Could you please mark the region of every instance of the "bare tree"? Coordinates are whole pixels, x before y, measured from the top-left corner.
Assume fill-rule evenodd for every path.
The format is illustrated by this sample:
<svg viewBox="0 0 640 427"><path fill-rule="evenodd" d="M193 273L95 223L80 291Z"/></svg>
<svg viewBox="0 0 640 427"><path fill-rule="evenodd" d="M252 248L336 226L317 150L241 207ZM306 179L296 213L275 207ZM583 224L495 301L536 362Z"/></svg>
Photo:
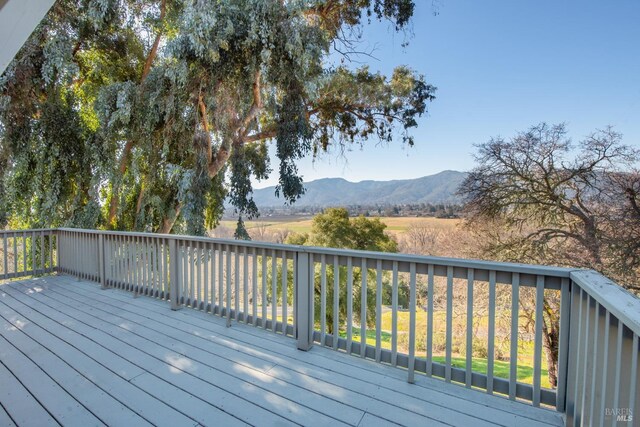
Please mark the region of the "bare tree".
<svg viewBox="0 0 640 427"><path fill-rule="evenodd" d="M269 230L268 231L269 224L263 221L261 221L256 223L256 225L250 229L250 233L252 240L261 241L270 241Z"/></svg>
<svg viewBox="0 0 640 427"><path fill-rule="evenodd" d="M273 234L273 238L274 242L280 244L285 243L287 237L291 234L291 230L287 229L276 229Z"/></svg>
<svg viewBox="0 0 640 427"><path fill-rule="evenodd" d="M591 134L576 147L566 135L564 124L549 126L542 123L510 139L494 138L478 146L477 166L464 181L459 191L466 200L467 229L479 236L483 244L480 256L505 261L542 263L593 268L610 276L631 289L640 290L638 268L640 264L640 211L639 207L640 179L632 167L637 164L638 151L621 144L621 135L609 127ZM550 382L555 385L559 322L557 297L545 294L543 324L545 348L548 356ZM626 224L628 228L621 232L621 224Z"/></svg>
<svg viewBox="0 0 640 427"><path fill-rule="evenodd" d="M441 230L419 223L411 223L405 232L405 238L406 242L405 246L406 251L411 253L427 255L436 255L438 242L443 233Z"/></svg>

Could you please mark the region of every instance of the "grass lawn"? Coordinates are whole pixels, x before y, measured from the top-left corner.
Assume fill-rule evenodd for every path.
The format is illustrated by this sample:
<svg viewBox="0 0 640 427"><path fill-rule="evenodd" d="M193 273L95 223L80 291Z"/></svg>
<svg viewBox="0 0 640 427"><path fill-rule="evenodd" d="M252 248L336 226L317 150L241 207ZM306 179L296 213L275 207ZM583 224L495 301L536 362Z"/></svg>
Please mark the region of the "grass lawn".
<svg viewBox="0 0 640 427"><path fill-rule="evenodd" d="M517 373L518 381L527 384L533 384L533 356L534 346L533 342L520 340L518 352L518 366ZM381 348L391 350L391 311L383 313L381 337ZM494 359L494 377L509 379L510 361L499 360ZM472 362L472 371L486 374L488 362L486 358L473 357ZM409 312L398 312L398 327L399 333L407 333L409 324ZM546 358L543 351L541 371L541 387L550 388L548 377ZM445 332L445 312L435 312L434 317L435 330ZM464 369L466 368L466 359L464 354L452 352L452 366ZM416 318L417 331L426 331L427 318L425 312L418 312ZM368 345L375 347L376 343L376 334L374 329L367 329L366 340ZM352 329L352 341L360 342L360 327L355 325ZM433 362L445 363L445 352L434 352ZM426 351L416 351L417 357L426 358ZM346 339L346 330L340 330L340 337ZM289 314L288 319L289 324L293 324L293 317ZM397 351L407 353L400 344ZM277 316L277 321L282 321L282 316ZM316 330L320 329L319 324L316 324ZM467 339L463 336L462 341Z"/></svg>
<svg viewBox="0 0 640 427"><path fill-rule="evenodd" d="M533 356L534 346L533 342L520 340L518 352L518 367L517 372L518 382L533 384ZM383 313L381 339L381 348L391 349L391 333L385 331L391 331L391 312ZM509 379L510 361L499 360L494 360L494 376ZM488 362L486 358L473 357L472 366L473 371L486 374ZM398 329L400 333L408 331L409 321L409 312L398 312ZM548 377L546 358L543 352L541 371L541 387L550 388ZM445 332L445 314L437 311L434 315L435 331ZM466 365L466 355L452 352L452 365L464 369ZM426 331L427 318L425 312L418 312L416 318L417 331ZM376 347L376 337L375 330L367 329L367 344ZM434 352L433 361L444 363L445 359L444 352ZM352 337L354 341L360 342L360 327L353 327ZM340 336L346 339L346 331L340 331ZM418 352L420 357L426 358L426 352ZM399 351L407 351L399 346ZM460 337L463 342L467 337Z"/></svg>

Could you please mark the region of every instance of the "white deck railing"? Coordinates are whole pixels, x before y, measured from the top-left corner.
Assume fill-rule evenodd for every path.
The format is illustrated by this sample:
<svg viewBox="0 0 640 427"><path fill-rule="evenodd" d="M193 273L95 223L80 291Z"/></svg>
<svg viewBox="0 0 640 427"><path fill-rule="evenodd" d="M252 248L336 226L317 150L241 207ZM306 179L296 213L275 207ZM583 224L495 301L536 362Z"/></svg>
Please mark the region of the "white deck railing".
<svg viewBox="0 0 640 427"><path fill-rule="evenodd" d="M174 235L63 229L4 232L4 278L24 275L11 271L6 252L42 235L31 259L37 259L39 246L49 258L36 268L27 263L23 270L30 274L54 270L102 283L103 287L114 287L170 301L172 310L187 306L226 318L228 323L241 322L295 338L299 349L308 350L314 343L380 362L406 368L409 382L413 382L417 372L502 395L510 399L529 401L533 406L549 405L566 414L567 425L600 424L616 420L616 413L631 414L640 406L638 358L640 327L640 301L596 272L562 268L286 245ZM559 302L558 383L556 390L542 387L543 313L545 297ZM518 382L518 358L524 298L533 304L527 307L529 319L533 319L533 383ZM479 298L487 308L487 368L480 371L473 369L474 315ZM496 317L499 310L509 311L509 378L496 375ZM466 348L463 366L453 366L454 325L464 321ZM399 289L406 284L409 289L408 326L400 323ZM434 361L434 338L444 333L444 361ZM391 311L391 330L382 331L383 311ZM417 328L417 313L426 310L426 328ZM445 313L441 323L433 320L437 303ZM391 307L382 304L385 289L391 293ZM419 336L426 343L426 351L417 351L416 340ZM418 292L427 305L417 310ZM390 334L390 346L383 345L382 334Z"/></svg>

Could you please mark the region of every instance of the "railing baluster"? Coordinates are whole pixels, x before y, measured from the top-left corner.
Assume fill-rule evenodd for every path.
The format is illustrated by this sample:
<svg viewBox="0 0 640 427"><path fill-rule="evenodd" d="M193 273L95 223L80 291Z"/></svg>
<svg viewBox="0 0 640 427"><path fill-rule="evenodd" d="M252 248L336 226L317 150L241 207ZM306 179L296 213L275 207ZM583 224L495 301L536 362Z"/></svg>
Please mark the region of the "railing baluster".
<svg viewBox="0 0 640 427"><path fill-rule="evenodd" d="M142 290L143 295L153 295L153 283L151 280L151 270L153 267L153 263L151 259L151 252L150 247L151 243L148 237L142 236L140 242L142 253L142 265L143 269Z"/></svg>
<svg viewBox="0 0 640 427"><path fill-rule="evenodd" d="M579 399L577 400L580 402L579 409L581 416L582 423L586 422L585 415L585 403L587 392L587 387L588 379L587 374L589 370L591 359L587 357L588 354L593 344L592 340L591 321L591 298L585 292L584 297L586 298L584 312L585 312L584 329L585 330L584 337L584 348L578 348L578 351L582 351L584 356L584 360L581 371L582 378L582 382Z"/></svg>
<svg viewBox="0 0 640 427"><path fill-rule="evenodd" d="M143 235L142 240L142 247L143 251L145 272L146 276L144 284L144 295L153 297L155 289L153 280L154 274L153 248L153 240Z"/></svg>
<svg viewBox="0 0 640 427"><path fill-rule="evenodd" d="M140 244L142 267L142 272L143 282L142 291L143 295L150 295L151 289L150 267L151 265L149 255L149 243L147 237L140 237Z"/></svg>
<svg viewBox="0 0 640 427"><path fill-rule="evenodd" d="M125 236L120 236L119 240L120 274L121 283L119 284L119 288L122 289L127 290L128 282L127 253L127 242Z"/></svg>
<svg viewBox="0 0 640 427"><path fill-rule="evenodd" d="M50 232L49 243L49 253L50 271L54 271L54 269L57 265L57 263L54 263L54 240L55 238L55 242L56 254L59 250L59 242L57 239L57 233L53 231ZM16 253L16 259L17 257L17 251Z"/></svg>
<svg viewBox="0 0 640 427"><path fill-rule="evenodd" d="M161 271L160 266L160 257L159 253L160 249L160 240L154 237L150 240L151 244L151 250L153 265L153 283L153 296L157 298L160 296Z"/></svg>
<svg viewBox="0 0 640 427"><path fill-rule="evenodd" d="M225 251L226 257L226 311L227 327L231 326L231 278L232 274L231 269L231 257L230 246L226 245Z"/></svg>
<svg viewBox="0 0 640 427"><path fill-rule="evenodd" d="M240 321L240 315L239 317L240 307L240 257L239 248L235 245L233 249L234 257L234 317L237 323Z"/></svg>
<svg viewBox="0 0 640 427"><path fill-rule="evenodd" d="M494 370L495 348L495 322L496 300L496 271L492 270L489 273L489 292L488 301L489 305L488 318L488 342L487 381L487 394L493 394L494 386Z"/></svg>
<svg viewBox="0 0 640 427"><path fill-rule="evenodd" d="M474 274L474 269L469 268L467 271L467 308L466 339L466 361L465 386L469 389L472 385L472 367L473 345L473 322Z"/></svg>
<svg viewBox="0 0 640 427"><path fill-rule="evenodd" d="M128 238L129 243L128 247L129 261L129 274L131 287L128 289L135 293L137 289L138 283L138 277L136 255L136 246L135 237L131 236Z"/></svg>
<svg viewBox="0 0 640 427"><path fill-rule="evenodd" d="M272 274L272 320L272 331L277 334L277 299L278 295L277 290L277 257L276 250L273 250L271 258L272 264L271 274Z"/></svg>
<svg viewBox="0 0 640 427"><path fill-rule="evenodd" d="M146 263L147 267L147 272L146 295L153 297L156 297L157 293L156 282L156 275L157 262L155 256L155 249L156 247L154 238L145 237L143 243L145 250Z"/></svg>
<svg viewBox="0 0 640 427"><path fill-rule="evenodd" d="M414 377L415 363L416 314L416 298L417 300L416 291L416 263L410 263L410 295L409 312L410 316L409 335L409 348L408 371L408 383L414 383L415 379Z"/></svg>
<svg viewBox="0 0 640 427"><path fill-rule="evenodd" d="M640 352L639 341L639 337L637 333L633 333L632 344L632 352L630 378L630 385L629 394L628 409L630 415L635 416L636 414L635 410L636 400L636 396L638 392L637 385L638 387L638 353Z"/></svg>
<svg viewBox="0 0 640 427"><path fill-rule="evenodd" d="M119 288L120 277L119 268L120 259L119 252L119 237L120 236L116 235L112 237L112 244L111 248L112 252L112 270L113 274L112 281L112 286Z"/></svg>
<svg viewBox="0 0 640 427"><path fill-rule="evenodd" d="M138 269L139 265L138 258L138 248L136 236L131 236L130 241L130 256L132 273L133 281L132 279L133 284L133 288L132 288L135 297L138 293L139 282Z"/></svg>
<svg viewBox="0 0 640 427"><path fill-rule="evenodd" d="M428 264L427 269L427 281L428 285L427 292L428 292L427 299L427 314L426 347L426 374L431 377L433 374L433 333L434 327L433 323L434 297L434 268L433 264Z"/></svg>
<svg viewBox="0 0 640 427"><path fill-rule="evenodd" d="M7 278L9 277L8 270L8 248L7 250L8 245L7 238L8 234L5 232L2 233L3 239L3 256L4 260L3 267L3 278Z"/></svg>
<svg viewBox="0 0 640 427"><path fill-rule="evenodd" d="M169 278L171 309L176 311L179 307L180 289L178 282L181 275L179 270L180 268L180 260L178 244L177 240L172 238L167 240L169 252Z"/></svg>
<svg viewBox="0 0 640 427"><path fill-rule="evenodd" d="M109 235L105 234L103 238L103 244L104 266L105 282L106 288L110 286L112 276L111 265L111 241Z"/></svg>
<svg viewBox="0 0 640 427"><path fill-rule="evenodd" d="M544 294L544 276L538 275L536 279L535 319L534 352L533 406L539 406L541 398L541 373L542 351L542 336L543 316Z"/></svg>
<svg viewBox="0 0 640 427"><path fill-rule="evenodd" d="M18 260L17 241L17 237L16 239L17 233L13 232L13 247L14 267L14 277L17 277L18 273Z"/></svg>
<svg viewBox="0 0 640 427"><path fill-rule="evenodd" d="M282 251L281 283L282 303L282 331L283 335L287 335L288 315L288 276L288 255L286 251Z"/></svg>
<svg viewBox="0 0 640 427"><path fill-rule="evenodd" d="M451 382L452 348L452 326L453 304L453 266L447 266L447 289L446 328L446 333L445 376L445 382Z"/></svg>
<svg viewBox="0 0 640 427"><path fill-rule="evenodd" d="M213 306L209 301L209 288L210 284L209 275L209 267L211 259L209 253L210 255L210 248L208 243L203 243L203 260L204 264L203 283L203 290L204 294L203 299L203 310L208 313L209 307Z"/></svg>
<svg viewBox="0 0 640 427"><path fill-rule="evenodd" d="M258 287L257 283L258 279L258 249L253 247L252 252L252 306L252 320L253 326L257 326L257 315Z"/></svg>
<svg viewBox="0 0 640 427"><path fill-rule="evenodd" d="M600 416L598 425L604 425L604 418L606 411L607 407L606 402L607 401L606 397L608 394L608 387L609 383L608 378L608 367L609 355L610 333L611 325L610 323L611 319L610 312L606 310L605 318L605 322L603 348L604 348L603 361L605 367L602 371L602 386L601 395Z"/></svg>
<svg viewBox="0 0 640 427"><path fill-rule="evenodd" d="M188 241L184 240L179 240L179 251L181 258L181 270L182 276L181 284L180 301L180 305L188 306L190 301L190 288L189 284L190 270L190 250L189 246Z"/></svg>
<svg viewBox="0 0 640 427"><path fill-rule="evenodd" d="M131 280L131 287L130 289L134 292L134 296L137 296L138 288L138 270L137 249L136 240L135 236L130 236L128 240L129 268Z"/></svg>
<svg viewBox="0 0 640 427"><path fill-rule="evenodd" d="M193 270L191 264L191 246L190 241L184 240L180 242L183 248L182 254L183 256L183 267L184 275L183 290L181 296L181 304L186 306L190 306L192 302L192 285L191 281L193 277Z"/></svg>
<svg viewBox="0 0 640 427"><path fill-rule="evenodd" d="M78 266L80 258L78 249L80 241L78 233L74 232L68 234L71 239L68 246L70 258L69 264L70 268L70 273L76 277L79 275ZM26 248L24 253L25 265L25 272L28 272L27 255ZM25 245L26 243L27 237L25 233L24 239Z"/></svg>
<svg viewBox="0 0 640 427"><path fill-rule="evenodd" d="M189 254L189 266L190 270L189 293L189 299L190 297L189 305L193 308L197 307L196 302L199 298L196 294L197 279L198 269L197 258L198 260L198 251L197 242L188 242Z"/></svg>
<svg viewBox="0 0 640 427"><path fill-rule="evenodd" d="M45 239L45 232L41 230L40 235L40 240L41 260L41 274L44 274L46 271L46 260Z"/></svg>
<svg viewBox="0 0 640 427"><path fill-rule="evenodd" d="M512 292L511 317L510 356L509 393L509 398L514 401L516 397L517 379L517 369L518 363L517 359L518 351L519 321L519 297L520 277L519 273L513 273L511 287Z"/></svg>
<svg viewBox="0 0 640 427"><path fill-rule="evenodd" d="M367 329L367 278L368 272L367 267L367 262L366 258L361 258L361 293L360 297L361 299L360 304L361 308L360 313L360 355L363 359L366 355L367 335L366 337Z"/></svg>
<svg viewBox="0 0 640 427"><path fill-rule="evenodd" d="M72 235L74 240L73 241L71 250L73 254L73 268L72 273L79 281L81 277L81 267L83 262L84 252L81 245L82 241L80 233L74 232Z"/></svg>
<svg viewBox="0 0 640 427"><path fill-rule="evenodd" d="M598 354L601 347L599 339L600 331L600 304L595 300L594 319L594 327L593 338L590 350L592 350L592 368L590 374L591 388L590 392L589 413L589 420L592 424L596 414L594 413L595 401L595 396L598 391L596 387L598 368L603 369L603 365L599 361Z"/></svg>
<svg viewBox="0 0 640 427"><path fill-rule="evenodd" d="M622 360L622 352L623 334L624 326L620 320L621 319L617 319L617 334L615 352L615 375L613 391L613 403L612 408L619 408L621 376ZM612 415L611 424L612 426L616 426L617 422L616 417Z"/></svg>
<svg viewBox="0 0 640 427"><path fill-rule="evenodd" d="M333 336L332 345L334 350L338 350L339 326L339 278L340 274L339 265L339 259L337 255L334 255L333 260L334 287L333 304Z"/></svg>
<svg viewBox="0 0 640 427"><path fill-rule="evenodd" d="M196 251L196 259L195 263L196 267L196 294L195 299L196 305L196 309L201 310L203 309L203 305L202 298L203 300L202 280L203 258L204 254L202 242L196 242L194 250Z"/></svg>
<svg viewBox="0 0 640 427"><path fill-rule="evenodd" d="M325 254L321 254L321 289L320 293L321 297L320 318L320 327L321 337L320 341L322 346L326 345L325 339L326 337L326 296L327 288L326 265L326 258Z"/></svg>
<svg viewBox="0 0 640 427"><path fill-rule="evenodd" d="M347 341L346 350L348 354L352 354L352 331L353 309L353 273L352 258L349 256L347 259L347 320Z"/></svg>
<svg viewBox="0 0 640 427"><path fill-rule="evenodd" d="M101 289L107 289L107 282L105 260L105 249L104 238L106 237L102 234L98 234L98 247L99 269L99 280L101 285Z"/></svg>
<svg viewBox="0 0 640 427"><path fill-rule="evenodd" d="M37 262L36 257L36 236L35 232L31 232L31 267L32 267L31 271L34 276L36 273L36 266ZM5 259L5 273L6 271L6 265L7 267L6 257ZM5 250L6 248L6 233L5 235ZM6 254L6 249L5 251L5 256Z"/></svg>
<svg viewBox="0 0 640 427"><path fill-rule="evenodd" d="M121 266L122 282L120 288L128 291L129 278L128 261L128 242L126 236L121 236L120 242Z"/></svg>
<svg viewBox="0 0 640 427"><path fill-rule="evenodd" d="M216 314L217 307L223 303L216 301L216 275L217 270L215 269L221 266L216 267L216 246L218 245L212 243L211 246L211 306L211 314Z"/></svg>
<svg viewBox="0 0 640 427"><path fill-rule="evenodd" d="M25 274L28 270L27 265L27 257L26 240L27 236L26 232L22 232L22 238L23 258L23 271ZM75 253L74 255L74 260L75 258Z"/></svg>
<svg viewBox="0 0 640 427"><path fill-rule="evenodd" d="M267 254L267 250L263 248L262 251L262 270L261 275L262 289L261 293L262 311L262 323L261 325L266 331L267 327L267 269L268 259Z"/></svg>
<svg viewBox="0 0 640 427"><path fill-rule="evenodd" d="M391 362L393 366L397 366L397 352L398 320L398 262L394 260L392 267L392 338L392 357Z"/></svg>
<svg viewBox="0 0 640 427"><path fill-rule="evenodd" d="M248 277L248 252L245 246L243 249L243 287L242 291L243 297L243 319L242 319L244 323L248 323L248 294L249 294L248 290L249 286Z"/></svg>
<svg viewBox="0 0 640 427"><path fill-rule="evenodd" d="M382 317L382 261L377 259L376 264L376 349L375 358L376 362L380 362L381 358L381 339Z"/></svg>
<svg viewBox="0 0 640 427"><path fill-rule="evenodd" d="M221 244L218 249L218 256L219 254L218 263L218 294L219 292L218 299L219 302L218 307L218 315L221 316L223 315L224 299L224 288L225 290L224 281L224 253L223 248Z"/></svg>
<svg viewBox="0 0 640 427"><path fill-rule="evenodd" d="M560 323L558 357L558 368L556 396L556 410L560 412L564 412L566 407L567 386L568 382L567 369L569 353L569 334L571 318L571 282L567 279L562 279L560 295L561 299L560 310Z"/></svg>
<svg viewBox="0 0 640 427"><path fill-rule="evenodd" d="M579 350L583 348L583 333L585 326L583 318L584 318L583 303L583 289L578 288L575 296L577 300L577 331L576 340L570 348L577 349L575 352L575 361L569 365L576 367L571 371L575 371L574 383L572 385L572 403L571 414L574 418L574 423L581 424L580 420L581 416L579 410L579 406L578 402L580 397L579 392L582 388L582 382L584 379L580 374L582 363L582 354Z"/></svg>
<svg viewBox="0 0 640 427"><path fill-rule="evenodd" d="M124 281L124 275L122 265L122 236L116 236L115 240L116 260L116 286L118 289L122 289L122 284Z"/></svg>
<svg viewBox="0 0 640 427"><path fill-rule="evenodd" d="M307 300L304 295L300 294L303 310L308 310L311 319L304 317L303 321L307 321L310 329L309 342L309 349L313 343L313 330L315 329L314 318L314 280L315 278L311 271L314 265L313 255L305 252L300 253L291 253L293 266L292 275L292 311L293 327L293 337L303 343L303 350L306 339L300 340L297 332L307 330L303 327L297 327L296 325L299 288L303 286L310 286L310 288L305 287L303 292L310 297ZM306 264L299 270L298 262L303 262ZM296 277L298 273L303 274L299 277ZM302 338L307 337L305 334Z"/></svg>

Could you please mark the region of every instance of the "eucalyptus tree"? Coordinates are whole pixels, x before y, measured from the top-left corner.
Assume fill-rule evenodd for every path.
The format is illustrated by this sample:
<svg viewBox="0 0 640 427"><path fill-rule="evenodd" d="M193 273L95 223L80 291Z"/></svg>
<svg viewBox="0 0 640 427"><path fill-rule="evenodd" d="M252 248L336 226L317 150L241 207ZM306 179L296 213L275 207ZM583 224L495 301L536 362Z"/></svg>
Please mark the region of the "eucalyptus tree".
<svg viewBox="0 0 640 427"><path fill-rule="evenodd" d="M166 232L177 230L200 235L218 223L225 198L234 206L239 219L236 237L248 237L242 222L259 214L252 197L251 178L264 179L271 173L268 144L276 145L279 181L276 192L288 203L293 203L305 190L295 162L304 156L317 155L335 145L362 144L371 139L414 144L409 132L434 96L435 88L408 67L398 66L389 77L350 62L358 43L359 28L373 20L388 20L396 31L406 31L415 6L411 0L160 0L60 0L2 78L0 113L2 149L2 205L11 218L21 218L37 224L68 224Z"/></svg>

